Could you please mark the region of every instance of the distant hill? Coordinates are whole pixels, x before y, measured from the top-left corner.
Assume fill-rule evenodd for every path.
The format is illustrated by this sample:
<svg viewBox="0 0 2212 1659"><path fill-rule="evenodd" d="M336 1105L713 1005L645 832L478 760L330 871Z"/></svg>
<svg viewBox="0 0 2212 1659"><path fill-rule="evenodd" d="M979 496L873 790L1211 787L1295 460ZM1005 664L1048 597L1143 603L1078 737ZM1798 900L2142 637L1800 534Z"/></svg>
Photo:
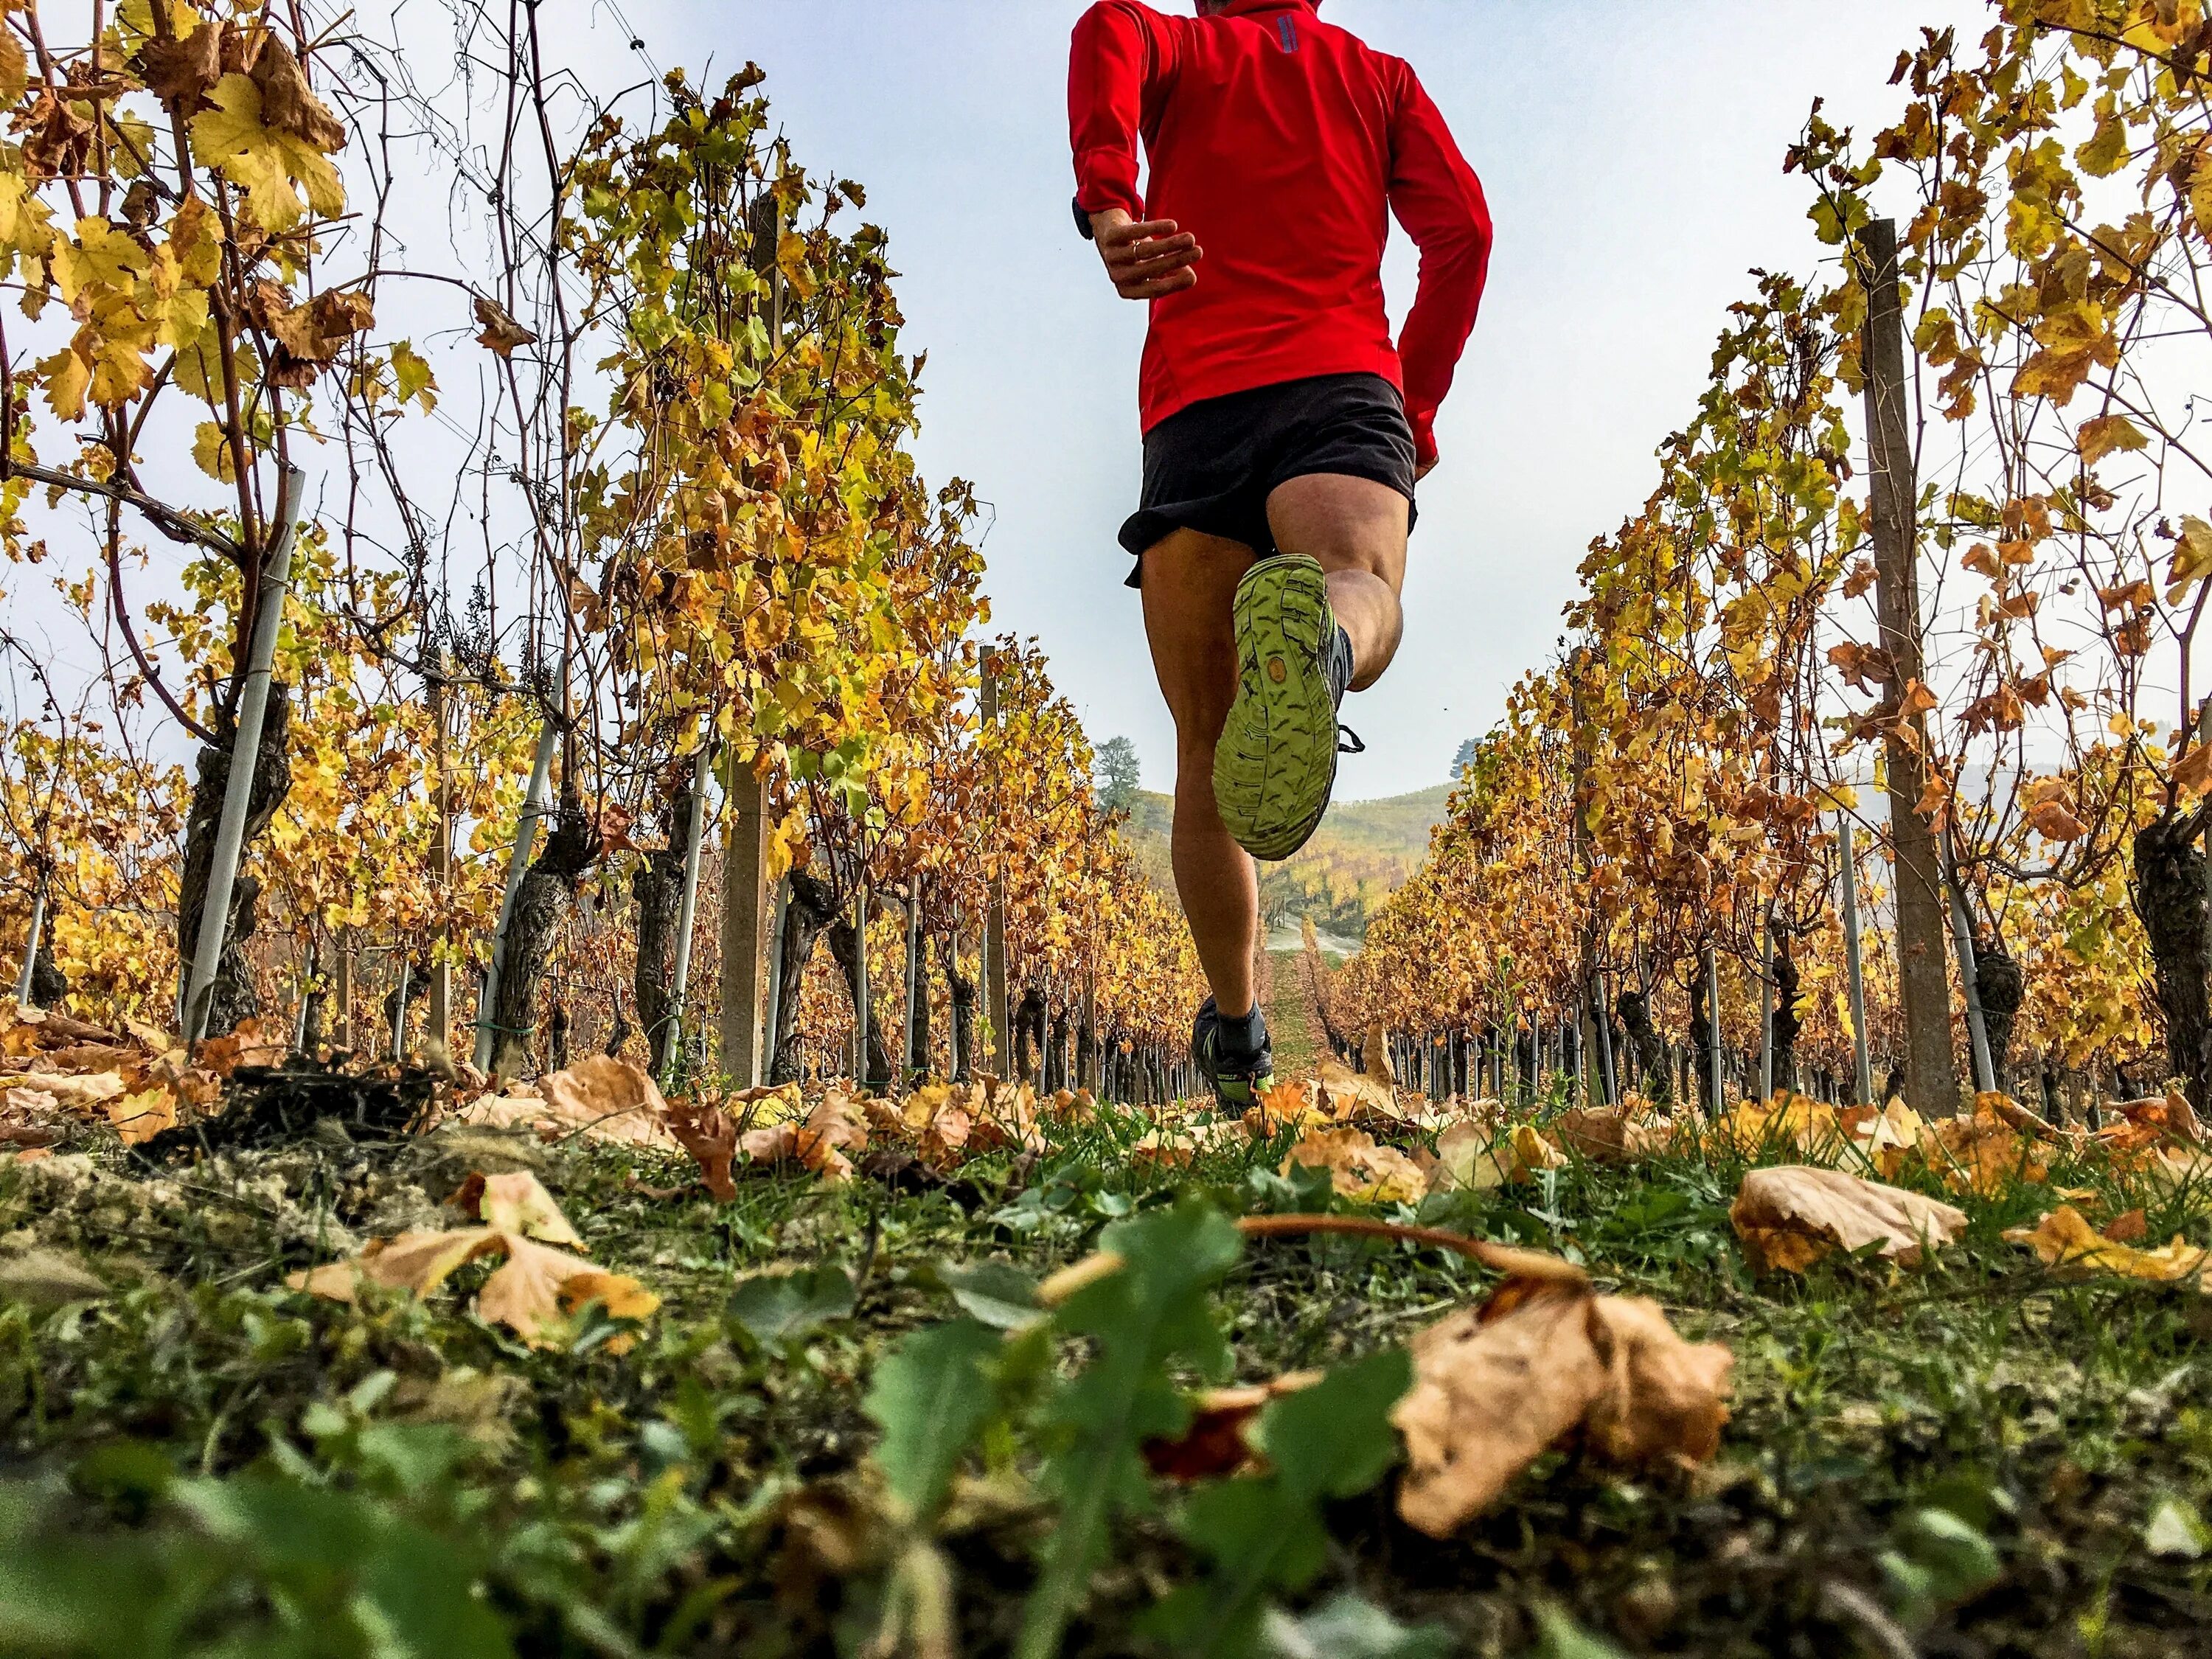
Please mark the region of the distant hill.
<svg viewBox="0 0 2212 1659"><path fill-rule="evenodd" d="M1427 853L1431 830L1442 821L1453 785L1443 784L1420 792L1380 800L1334 803L1312 842L1291 860L1262 868L1261 898L1267 921L1272 929L1308 917L1322 930L1352 942L1363 939L1369 920L1386 897L1417 868ZM1173 891L1170 839L1173 818L1172 800L1165 795L1139 791L1133 804L1127 831L1146 873L1164 890Z"/></svg>

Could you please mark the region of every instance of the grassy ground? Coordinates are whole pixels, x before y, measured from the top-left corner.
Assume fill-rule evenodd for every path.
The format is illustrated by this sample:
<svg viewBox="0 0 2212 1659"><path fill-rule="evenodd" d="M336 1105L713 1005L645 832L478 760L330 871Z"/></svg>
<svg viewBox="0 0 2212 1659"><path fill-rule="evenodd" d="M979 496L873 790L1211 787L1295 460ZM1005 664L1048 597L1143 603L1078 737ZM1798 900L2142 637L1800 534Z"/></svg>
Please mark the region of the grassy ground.
<svg viewBox="0 0 2212 1659"><path fill-rule="evenodd" d="M0 1653L799 1655L861 1652L896 1575L866 1524L866 1385L885 1344L955 1312L947 1268L997 1259L1040 1274L1082 1257L1107 1224L1196 1188L1231 1214L1314 1202L1275 1175L1276 1146L1169 1176L1133 1174L1121 1152L1144 1125L1113 1114L1039 1161L975 1158L949 1182L910 1167L835 1190L802 1176L754 1173L730 1205L644 1190L687 1175L663 1159L475 1132L366 1146L324 1132L295 1146L153 1172L115 1151L1 1169ZM1656 1159L1629 1173L1577 1164L1522 1190L1431 1198L1424 1219L1580 1257L1604 1284L1659 1297L1686 1335L1727 1340L1737 1354L1735 1411L1718 1463L1687 1478L1625 1480L1558 1452L1539 1462L1493 1515L1442 1545L1397 1523L1384 1486L1330 1510L1328 1558L1312 1598L1349 1590L1437 1637L1434 1645L1359 1650L1528 1654L2066 1656L2146 1659L2203 1653L2211 1621L2212 1411L2195 1289L2057 1280L1998 1236L2054 1201L2040 1186L1974 1204L1971 1235L1915 1274L1834 1259L1800 1279L1753 1281L1725 1218L1741 1166L1697 1158ZM603 1263L641 1277L665 1303L635 1332L587 1311L568 1351L532 1350L466 1313L471 1267L440 1297L340 1307L286 1291L282 1278L374 1235L455 1222L439 1203L472 1170L536 1170ZM1323 1240L1255 1246L1214 1297L1241 1377L1260 1379L1397 1344L1486 1285L1472 1263L1399 1246ZM991 1443L943 1525L960 1652L1005 1653L1054 1516L1032 1485L1036 1444ZM1164 1514L1121 1525L1067 1651L1138 1652L1140 1613L1193 1570ZM2147 1200L2095 1170L2058 1170L2051 1184L2098 1188L2106 1214ZM2149 1199L2152 1238L2206 1230L2185 1198ZM100 1282L85 1285L30 1249L70 1253Z"/></svg>

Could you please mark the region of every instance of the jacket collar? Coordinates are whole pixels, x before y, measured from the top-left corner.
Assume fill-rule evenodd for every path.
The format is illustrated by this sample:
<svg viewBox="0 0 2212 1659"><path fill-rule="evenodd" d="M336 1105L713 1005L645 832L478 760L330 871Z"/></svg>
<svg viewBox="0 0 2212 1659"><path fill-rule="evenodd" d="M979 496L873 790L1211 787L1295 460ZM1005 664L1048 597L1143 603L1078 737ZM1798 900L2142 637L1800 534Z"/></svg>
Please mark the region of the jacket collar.
<svg viewBox="0 0 2212 1659"><path fill-rule="evenodd" d="M1268 11L1293 9L1316 12L1321 0L1231 0L1220 15L1238 16Z"/></svg>

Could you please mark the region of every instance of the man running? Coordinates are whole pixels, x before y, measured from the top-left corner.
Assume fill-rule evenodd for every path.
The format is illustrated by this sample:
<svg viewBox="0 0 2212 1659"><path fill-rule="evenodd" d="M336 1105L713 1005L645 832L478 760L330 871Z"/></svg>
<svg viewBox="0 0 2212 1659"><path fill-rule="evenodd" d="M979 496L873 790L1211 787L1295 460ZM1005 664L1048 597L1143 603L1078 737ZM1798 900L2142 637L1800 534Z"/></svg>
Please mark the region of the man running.
<svg viewBox="0 0 2212 1659"><path fill-rule="evenodd" d="M1193 1054L1225 1108L1241 1110L1272 1080L1272 1051L1253 982L1260 915L1255 859L1285 860L1316 830L1334 786L1341 698L1382 677L1402 635L1400 601L1416 483L1437 464L1433 422L1476 319L1492 236L1481 186L1411 69L1317 18L1318 0L1199 0L1197 18L1165 16L1133 0L1102 0L1075 27L1069 91L1079 220L1121 296L1152 305L1141 378L1144 464L1141 508L1122 526L1158 680L1178 730L1172 861L1178 890L1212 991L1196 1019ZM1422 250L1419 296L1394 347L1380 270L1391 212ZM1139 137L1150 165L1149 189L1139 193Z"/></svg>

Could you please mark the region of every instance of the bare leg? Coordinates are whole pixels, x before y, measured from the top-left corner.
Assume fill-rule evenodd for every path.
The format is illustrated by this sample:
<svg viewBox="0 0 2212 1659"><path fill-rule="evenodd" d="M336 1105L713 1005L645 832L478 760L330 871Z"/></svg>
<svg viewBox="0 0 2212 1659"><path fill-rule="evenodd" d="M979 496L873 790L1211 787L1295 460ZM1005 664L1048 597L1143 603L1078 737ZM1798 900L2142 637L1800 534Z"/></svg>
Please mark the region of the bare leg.
<svg viewBox="0 0 2212 1659"><path fill-rule="evenodd" d="M1281 550L1316 558L1327 573L1331 605L1352 642L1355 667L1351 688L1364 690L1379 679L1394 658L1402 636L1403 616L1400 599L1404 580L1411 507L1405 496L1387 485L1347 475L1316 474L1293 478L1275 489L1267 503L1271 526Z"/></svg>
<svg viewBox="0 0 2212 1659"><path fill-rule="evenodd" d="M1234 1020L1254 1006L1253 968L1259 921L1256 866L1221 822L1213 787L1214 749L1239 685L1232 609L1237 584L1256 558L1252 550L1241 543L1180 530L1144 555L1142 593L1145 619L1157 675L1177 729L1177 765L1172 848L1173 867L1180 899L1221 1014Z"/></svg>

